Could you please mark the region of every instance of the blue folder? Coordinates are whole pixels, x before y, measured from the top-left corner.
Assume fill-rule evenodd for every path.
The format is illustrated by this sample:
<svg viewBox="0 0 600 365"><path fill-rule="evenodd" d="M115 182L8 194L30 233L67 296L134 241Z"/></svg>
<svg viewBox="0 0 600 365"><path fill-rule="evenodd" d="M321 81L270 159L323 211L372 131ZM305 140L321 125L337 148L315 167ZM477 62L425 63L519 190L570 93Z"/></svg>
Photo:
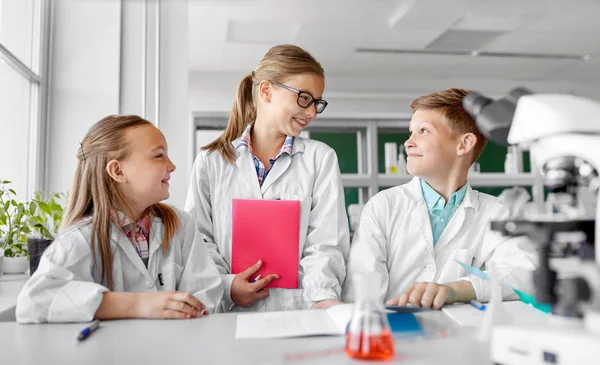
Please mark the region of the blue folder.
<svg viewBox="0 0 600 365"><path fill-rule="evenodd" d="M387 313L388 322L389 322L392 333L398 333L418 335L424 334L423 328L418 321L413 313L399 313Z"/></svg>

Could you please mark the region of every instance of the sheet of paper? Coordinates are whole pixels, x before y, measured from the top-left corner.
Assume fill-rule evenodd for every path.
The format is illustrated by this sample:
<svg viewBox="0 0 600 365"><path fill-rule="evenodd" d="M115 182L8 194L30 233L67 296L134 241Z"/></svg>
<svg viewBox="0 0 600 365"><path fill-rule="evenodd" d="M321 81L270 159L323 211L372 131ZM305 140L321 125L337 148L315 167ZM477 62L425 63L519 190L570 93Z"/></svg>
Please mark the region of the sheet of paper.
<svg viewBox="0 0 600 365"><path fill-rule="evenodd" d="M272 288L283 288L294 289L298 288L299 243L300 221L300 202L291 200L257 200L233 199L232 206L232 257L231 270L234 275L255 264L258 260L262 260L263 264L255 276L260 274L263 278L270 274L278 274L280 278L270 283L267 287Z"/></svg>
<svg viewBox="0 0 600 365"><path fill-rule="evenodd" d="M474 328L479 326L483 322L484 312L476 309L469 304L457 304L453 305L446 305L442 307L442 311L452 319L456 323L463 327L469 327Z"/></svg>
<svg viewBox="0 0 600 365"><path fill-rule="evenodd" d="M237 316L236 335L236 339L269 339L299 337L322 335L337 335L344 334L344 330L340 330L329 316L325 310L302 310L298 311L287 311L260 313L241 314Z"/></svg>
<svg viewBox="0 0 600 365"><path fill-rule="evenodd" d="M327 314L333 322L341 334L345 333L346 328L352 317L353 309L353 304L341 304L330 307L326 311Z"/></svg>
<svg viewBox="0 0 600 365"><path fill-rule="evenodd" d="M236 339L269 339L329 335L344 335L353 313L353 304L340 304L324 310L307 310L241 314L237 316L236 333ZM397 333L422 332L422 328L418 321L412 313L397 313L393 312L387 314L392 332Z"/></svg>
<svg viewBox="0 0 600 365"><path fill-rule="evenodd" d="M519 301L508 301L502 302L503 310L517 323L523 324L524 323L530 324L541 323L545 323L551 316L540 311L531 306ZM480 311L468 304L456 304L452 305L446 305L441 308L450 318L463 327L477 327L482 323L485 311Z"/></svg>

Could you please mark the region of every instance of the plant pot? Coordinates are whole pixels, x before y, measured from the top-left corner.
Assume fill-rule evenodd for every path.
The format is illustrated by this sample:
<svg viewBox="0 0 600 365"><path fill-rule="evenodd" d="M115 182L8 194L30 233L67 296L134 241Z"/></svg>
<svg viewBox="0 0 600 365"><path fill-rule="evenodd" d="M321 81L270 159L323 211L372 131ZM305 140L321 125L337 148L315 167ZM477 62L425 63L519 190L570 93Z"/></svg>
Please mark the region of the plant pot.
<svg viewBox="0 0 600 365"><path fill-rule="evenodd" d="M28 264L28 258L24 256L20 256L18 257L4 257L2 265L2 272L5 274L16 274L25 273L29 267Z"/></svg>
<svg viewBox="0 0 600 365"><path fill-rule="evenodd" d="M27 243L28 251L30 259L29 264L30 271L30 275L33 275L37 268L43 253L46 249L54 240L50 240L42 238L28 238Z"/></svg>

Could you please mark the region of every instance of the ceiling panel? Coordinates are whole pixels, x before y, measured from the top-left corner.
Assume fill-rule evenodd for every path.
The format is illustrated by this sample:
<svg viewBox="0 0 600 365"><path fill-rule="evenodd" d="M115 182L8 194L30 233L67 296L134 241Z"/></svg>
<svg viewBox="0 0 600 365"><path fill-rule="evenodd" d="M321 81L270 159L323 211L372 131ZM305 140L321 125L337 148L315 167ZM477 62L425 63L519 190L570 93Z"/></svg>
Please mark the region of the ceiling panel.
<svg viewBox="0 0 600 365"><path fill-rule="evenodd" d="M460 66L450 70L446 75L447 77L481 78L505 78L518 80L527 79L531 80L544 78L573 66L582 61L570 60L543 60L537 59L482 57L467 57Z"/></svg>
<svg viewBox="0 0 600 365"><path fill-rule="evenodd" d="M401 28L395 28L393 29L384 29L378 32L372 34L367 37L359 44L359 48L372 48L395 49L423 49L447 30L443 29L433 30L412 30Z"/></svg>
<svg viewBox="0 0 600 365"><path fill-rule="evenodd" d="M483 48L488 51L531 53L558 54L584 55L600 53L600 40L597 33L577 33L573 31L569 33L529 32L515 32L500 37Z"/></svg>
<svg viewBox="0 0 600 365"><path fill-rule="evenodd" d="M419 76L424 77L439 77L445 75L448 68L452 68L458 66L466 58L463 56L455 56L395 54L365 53L359 53L351 56L346 64L340 67L338 71L349 73L353 71L357 71L361 74L384 75L408 76L415 77Z"/></svg>

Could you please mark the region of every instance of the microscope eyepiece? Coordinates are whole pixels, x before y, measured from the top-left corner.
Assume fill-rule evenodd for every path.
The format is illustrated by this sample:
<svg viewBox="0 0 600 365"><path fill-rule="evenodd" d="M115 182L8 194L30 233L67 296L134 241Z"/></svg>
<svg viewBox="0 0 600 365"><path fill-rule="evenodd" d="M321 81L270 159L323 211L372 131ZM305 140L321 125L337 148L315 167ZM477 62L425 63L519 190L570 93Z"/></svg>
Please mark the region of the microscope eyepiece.
<svg viewBox="0 0 600 365"><path fill-rule="evenodd" d="M484 96L477 92L473 91L465 96L462 103L464 108L473 118L482 134L491 140L501 145L508 146L507 139L518 99L522 96L532 93L524 88L515 88L505 97L498 100L493 100Z"/></svg>
<svg viewBox="0 0 600 365"><path fill-rule="evenodd" d="M493 100L482 95L475 91L471 91L464 97L462 103L464 108L472 117L476 119L481 112L484 107L493 102Z"/></svg>

